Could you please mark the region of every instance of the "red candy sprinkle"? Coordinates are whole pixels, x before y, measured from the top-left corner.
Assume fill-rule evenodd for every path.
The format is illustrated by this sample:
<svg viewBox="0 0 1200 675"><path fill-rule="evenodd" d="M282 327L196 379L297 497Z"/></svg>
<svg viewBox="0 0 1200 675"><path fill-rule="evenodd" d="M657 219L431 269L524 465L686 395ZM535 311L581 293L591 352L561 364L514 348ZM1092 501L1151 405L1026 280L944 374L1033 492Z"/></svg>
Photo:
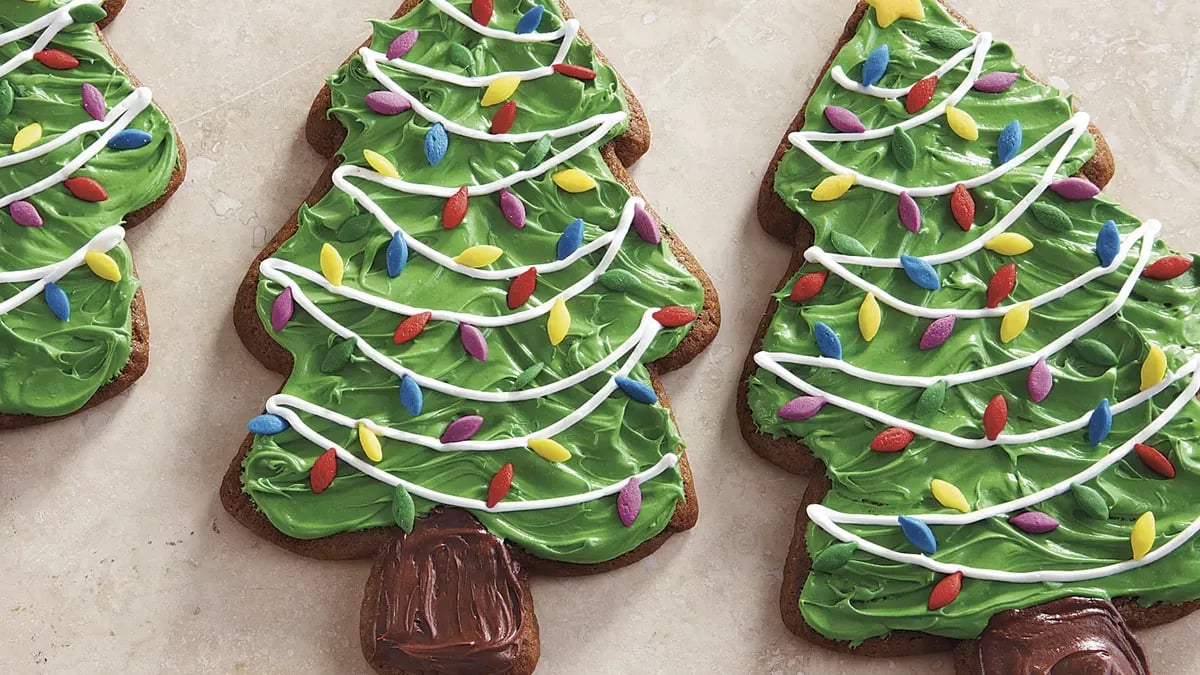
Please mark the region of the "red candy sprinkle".
<svg viewBox="0 0 1200 675"><path fill-rule="evenodd" d="M69 70L77 67L81 64L78 59L72 55L64 51L57 49L47 49L34 54L33 58L50 69L59 70Z"/></svg>
<svg viewBox="0 0 1200 675"><path fill-rule="evenodd" d="M502 134L506 133L510 130L514 123L517 110L517 103L513 100L509 100L502 105L493 118L490 130L492 134Z"/></svg>
<svg viewBox="0 0 1200 675"><path fill-rule="evenodd" d="M989 283L987 294L987 308L997 308L1000 303L1010 295L1017 283L1017 268L1015 263L1010 263L1003 266L994 274Z"/></svg>
<svg viewBox="0 0 1200 675"><path fill-rule="evenodd" d="M1156 449L1148 445L1139 443L1134 446L1135 451L1144 464L1154 472L1166 478L1171 479L1175 477L1176 473L1175 468L1169 459Z"/></svg>
<svg viewBox="0 0 1200 675"><path fill-rule="evenodd" d="M494 9L493 0L472 0L471 13L474 20L478 23L485 26L490 23L494 13Z"/></svg>
<svg viewBox="0 0 1200 675"><path fill-rule="evenodd" d="M904 450L914 439L914 434L910 431L897 427L893 427L885 430L877 435L870 444L870 449L876 452L890 453Z"/></svg>
<svg viewBox="0 0 1200 675"><path fill-rule="evenodd" d="M537 284L537 269L532 267L513 279L508 290L507 299L507 304L510 310L515 310L525 304L535 291Z"/></svg>
<svg viewBox="0 0 1200 675"><path fill-rule="evenodd" d="M337 454L335 448L330 448L317 459L310 470L310 487L314 493L319 494L326 490L334 480L337 470Z"/></svg>
<svg viewBox="0 0 1200 675"><path fill-rule="evenodd" d="M958 183L955 187L950 200L950 205L951 211L958 225L965 231L969 231L973 227L975 216L975 204L974 200L964 185Z"/></svg>
<svg viewBox="0 0 1200 675"><path fill-rule="evenodd" d="M396 345L403 344L417 337L424 329L431 317L431 312L424 312L409 317L403 320L399 325L395 332L393 338Z"/></svg>
<svg viewBox="0 0 1200 675"><path fill-rule="evenodd" d="M64 182L64 186L77 198L83 201L90 202L101 202L108 199L108 195L104 187L92 178L82 177L69 178Z"/></svg>
<svg viewBox="0 0 1200 675"><path fill-rule="evenodd" d="M678 306L668 306L659 310L652 315L653 318L666 328L674 328L683 326L696 320L697 316L696 312L686 307Z"/></svg>
<svg viewBox="0 0 1200 675"><path fill-rule="evenodd" d="M797 280L792 289L790 295L790 300L797 302L805 302L811 299L817 295L823 287L828 277L828 271L821 271L803 275Z"/></svg>
<svg viewBox="0 0 1200 675"><path fill-rule="evenodd" d="M506 463L493 477L489 484L487 494L487 505L489 508L493 507L505 497L511 488L514 472L512 463Z"/></svg>
<svg viewBox="0 0 1200 675"><path fill-rule="evenodd" d="M1142 273L1142 277L1160 281L1166 281L1179 277L1191 269L1193 262L1190 257L1176 255L1161 258L1146 268Z"/></svg>
<svg viewBox="0 0 1200 675"><path fill-rule="evenodd" d="M905 103L906 111L910 114L914 114L924 108L931 100L939 82L938 76L931 76L914 84L906 98Z"/></svg>
<svg viewBox="0 0 1200 675"><path fill-rule="evenodd" d="M457 192L447 200L443 210L442 220L444 229L453 229L462 223L466 215L469 204L468 188L464 186Z"/></svg>
<svg viewBox="0 0 1200 675"><path fill-rule="evenodd" d="M985 411L983 418L985 434L988 440L995 441L1001 433L1006 425L1008 420L1008 410L1006 400L1002 394L997 394L989 403Z"/></svg>
<svg viewBox="0 0 1200 675"><path fill-rule="evenodd" d="M553 64L553 70L560 74L577 79L587 81L594 80L597 76L596 72L586 67L563 63Z"/></svg>
<svg viewBox="0 0 1200 675"><path fill-rule="evenodd" d="M961 572L955 572L939 581L932 590L928 601L928 607L930 611L935 611L946 606L955 600L961 592L961 588L963 576Z"/></svg>

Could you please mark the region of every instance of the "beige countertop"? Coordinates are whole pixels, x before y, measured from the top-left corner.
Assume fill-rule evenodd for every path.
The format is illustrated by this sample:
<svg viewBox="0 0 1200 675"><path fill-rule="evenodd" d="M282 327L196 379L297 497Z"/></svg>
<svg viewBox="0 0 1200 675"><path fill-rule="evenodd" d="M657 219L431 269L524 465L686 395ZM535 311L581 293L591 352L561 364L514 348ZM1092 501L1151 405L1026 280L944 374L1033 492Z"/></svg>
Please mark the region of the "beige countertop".
<svg viewBox="0 0 1200 675"><path fill-rule="evenodd" d="M309 104L322 81L367 34L366 18L389 16L399 0L252 2L245 0L132 0L108 33L114 46L177 123L191 154L188 181L166 208L130 236L146 291L153 335L152 369L130 392L96 410L50 426L0 436L0 672L368 673L358 647L357 612L369 563L322 563L278 550L236 525L217 502L220 477L245 434L245 425L281 382L244 351L229 320L234 292L250 260L303 199L323 164L300 135ZM666 378L695 472L702 515L698 526L640 564L599 577L533 581L542 638L541 673L950 674L949 657L873 660L836 655L808 645L785 630L777 608L782 562L805 481L758 459L740 439L733 403L739 370L769 292L773 291L790 253L759 230L752 210L762 173L784 127L795 115L853 6L852 0L573 0L585 28L639 94L655 131L653 149L633 172L642 189L709 270L723 298L724 327L715 344L689 367ZM956 4L975 24L1012 43L1031 70L1077 93L1113 145L1119 172L1109 190L1138 215L1162 219L1169 243L1200 249L1199 155L1196 36L1200 7L1184 0L1024 1L959 0ZM1199 672L1199 615L1141 634L1157 672L1168 675Z"/></svg>

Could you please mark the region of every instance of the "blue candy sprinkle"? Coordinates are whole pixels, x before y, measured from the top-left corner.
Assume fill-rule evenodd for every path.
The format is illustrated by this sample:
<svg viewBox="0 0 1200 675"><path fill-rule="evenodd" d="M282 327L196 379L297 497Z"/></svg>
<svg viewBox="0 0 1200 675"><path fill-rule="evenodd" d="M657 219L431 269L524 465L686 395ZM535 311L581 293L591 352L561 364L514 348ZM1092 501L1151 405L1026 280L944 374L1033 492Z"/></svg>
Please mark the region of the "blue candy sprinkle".
<svg viewBox="0 0 1200 675"><path fill-rule="evenodd" d="M1096 253L1103 267L1107 267L1113 263L1120 250L1121 244L1120 234L1114 221L1109 219L1101 228L1098 235L1096 249Z"/></svg>
<svg viewBox="0 0 1200 675"><path fill-rule="evenodd" d="M268 413L260 415L252 419L247 425L247 429L252 433L258 435L272 435L280 433L291 427L285 419L277 415Z"/></svg>
<svg viewBox="0 0 1200 675"><path fill-rule="evenodd" d="M829 358L838 359L842 359L842 345L839 338L832 328L822 322L817 322L814 326L814 335L816 343L822 355Z"/></svg>
<svg viewBox="0 0 1200 675"><path fill-rule="evenodd" d="M1003 129L999 137L997 145L997 154L1000 164L1006 163L1013 159L1020 152L1023 141L1023 133L1020 121L1014 120Z"/></svg>
<svg viewBox="0 0 1200 675"><path fill-rule="evenodd" d="M395 278L403 271L407 264L409 253L407 244L402 232L397 231L393 236L391 241L388 246L385 254L388 277Z"/></svg>
<svg viewBox="0 0 1200 675"><path fill-rule="evenodd" d="M561 261L571 256L582 245L584 223L582 219L576 219L564 230L559 239L557 245L557 260Z"/></svg>
<svg viewBox="0 0 1200 675"><path fill-rule="evenodd" d="M658 400L655 390L649 386L638 381L623 377L618 376L613 379L621 390L633 400L645 404L655 404Z"/></svg>
<svg viewBox="0 0 1200 675"><path fill-rule="evenodd" d="M931 555L937 551L937 541L930 528L921 520L907 516L901 515L898 520L903 533L912 544L921 551Z"/></svg>
<svg viewBox="0 0 1200 675"><path fill-rule="evenodd" d="M71 311L69 300L65 292L56 283L48 282L45 287L44 292L45 301L54 315L63 321L68 321L70 317Z"/></svg>
<svg viewBox="0 0 1200 675"><path fill-rule="evenodd" d="M108 148L116 150L129 150L141 148L151 143L153 139L151 135L147 132L139 129L125 129L113 136L107 143Z"/></svg>
<svg viewBox="0 0 1200 675"><path fill-rule="evenodd" d="M888 45L884 44L872 51L862 66L862 84L865 86L872 86L879 82L888 69L890 58L890 53Z"/></svg>
<svg viewBox="0 0 1200 675"><path fill-rule="evenodd" d="M415 416L421 414L423 406L423 394L417 382L409 375L402 376L399 388L401 402L406 411Z"/></svg>
<svg viewBox="0 0 1200 675"><path fill-rule="evenodd" d="M911 281L920 287L935 292L941 288L940 278L932 266L921 258L905 255L901 255L901 261L904 269Z"/></svg>
<svg viewBox="0 0 1200 675"><path fill-rule="evenodd" d="M536 31L542 20L544 12L544 6L540 5L536 5L523 15L517 24L515 32L519 34L527 34Z"/></svg>
<svg viewBox="0 0 1200 675"><path fill-rule="evenodd" d="M424 141L424 148L427 159L430 165L435 166L440 163L447 153L449 140L444 126L439 122L433 125L426 135Z"/></svg>
<svg viewBox="0 0 1200 675"><path fill-rule="evenodd" d="M1097 446L1105 440L1111 431L1113 418L1109 400L1105 397L1094 411L1088 423L1088 437L1089 443L1093 446Z"/></svg>

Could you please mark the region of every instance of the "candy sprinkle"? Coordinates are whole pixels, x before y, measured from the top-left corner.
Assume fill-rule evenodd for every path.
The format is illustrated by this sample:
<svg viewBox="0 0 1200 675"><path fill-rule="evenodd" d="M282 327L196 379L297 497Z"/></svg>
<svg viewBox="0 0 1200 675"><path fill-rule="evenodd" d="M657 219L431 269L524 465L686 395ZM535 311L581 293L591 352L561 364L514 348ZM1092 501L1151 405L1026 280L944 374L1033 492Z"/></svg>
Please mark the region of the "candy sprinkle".
<svg viewBox="0 0 1200 675"><path fill-rule="evenodd" d="M310 487L313 493L320 494L329 488L336 476L337 468L337 454L336 449L330 448L323 453L314 463L310 470Z"/></svg>
<svg viewBox="0 0 1200 675"><path fill-rule="evenodd" d="M509 287L507 294L507 305L510 310L515 310L524 305L535 292L537 285L537 268L531 267L513 279Z"/></svg>
<svg viewBox="0 0 1200 675"><path fill-rule="evenodd" d="M560 297L555 300L548 317L547 328L549 339L552 345L556 346L563 342L570 328L571 322L571 317L564 300Z"/></svg>
<svg viewBox="0 0 1200 675"><path fill-rule="evenodd" d="M577 65L564 63L558 63L551 66L556 73L582 81L590 81L596 79L597 73L592 69Z"/></svg>
<svg viewBox="0 0 1200 675"><path fill-rule="evenodd" d="M411 376L406 374L401 379L399 386L399 393L401 404L408 413L415 416L421 414L423 407L423 394L418 383Z"/></svg>
<svg viewBox="0 0 1200 675"><path fill-rule="evenodd" d="M652 214L641 203L635 203L634 208L634 213L631 225L634 231L645 241L650 244L657 245L662 241L658 224Z"/></svg>
<svg viewBox="0 0 1200 675"><path fill-rule="evenodd" d="M1143 270L1142 277L1159 281L1168 281L1183 275L1190 270L1193 264L1192 258L1179 255L1162 257Z"/></svg>
<svg viewBox="0 0 1200 675"><path fill-rule="evenodd" d="M339 252L330 243L323 243L320 253L320 265L322 273L329 282L334 286L341 286L344 278L344 262Z"/></svg>
<svg viewBox="0 0 1200 675"><path fill-rule="evenodd" d="M1036 403L1040 403L1047 398L1053 386L1053 375L1045 358L1042 358L1032 367L1027 379L1027 388L1029 392L1031 400Z"/></svg>
<svg viewBox="0 0 1200 675"><path fill-rule="evenodd" d="M444 158L448 152L449 138L443 125L439 122L435 122L426 134L424 140L424 149L427 161L432 166L438 165Z"/></svg>
<svg viewBox="0 0 1200 675"><path fill-rule="evenodd" d="M494 7L493 0L472 0L471 7L471 17L479 24L485 26L489 24L494 14Z"/></svg>
<svg viewBox="0 0 1200 675"><path fill-rule="evenodd" d="M409 254L407 243L403 233L398 231L393 234L385 253L385 262L389 278L397 278L407 265Z"/></svg>
<svg viewBox="0 0 1200 675"><path fill-rule="evenodd" d="M518 229L524 229L526 222L526 209L523 202L506 188L500 190L499 195L499 202L501 211L506 220L514 227Z"/></svg>
<svg viewBox="0 0 1200 675"><path fill-rule="evenodd" d="M367 458L374 462L378 462L382 460L382 447L379 438L364 422L360 422L357 427L359 442Z"/></svg>
<svg viewBox="0 0 1200 675"><path fill-rule="evenodd" d="M922 520L901 514L898 518L902 532L911 543L922 552L931 555L937 551L937 541L930 528Z"/></svg>
<svg viewBox="0 0 1200 675"><path fill-rule="evenodd" d="M1171 479L1175 478L1176 474L1175 468L1169 459L1158 450L1148 445L1137 443L1133 448L1143 463L1150 469L1164 478Z"/></svg>
<svg viewBox="0 0 1200 675"><path fill-rule="evenodd" d="M862 69L861 81L864 86L872 86L878 83L886 73L890 60L890 51L887 44L882 44L871 52L863 64Z"/></svg>
<svg viewBox="0 0 1200 675"><path fill-rule="evenodd" d="M1092 413L1088 423L1088 440L1091 446L1097 446L1107 438L1112 428L1113 418L1109 400L1105 397Z"/></svg>
<svg viewBox="0 0 1200 675"><path fill-rule="evenodd" d="M976 203L964 184L959 183L955 187L950 200L950 206L952 214L956 222L964 231L968 231L973 227L976 213Z"/></svg>
<svg viewBox="0 0 1200 675"><path fill-rule="evenodd" d="M979 137L979 133L977 125L973 117L964 111L954 106L947 106L945 112L948 123L954 133L964 139L970 141L976 141Z"/></svg>
<svg viewBox="0 0 1200 675"><path fill-rule="evenodd" d="M1045 534L1056 530L1060 525L1058 520L1047 514L1039 512L1028 511L1013 516L1008 519L1008 523L1017 529L1030 534Z"/></svg>
<svg viewBox="0 0 1200 675"><path fill-rule="evenodd" d="M480 429L483 426L484 420L481 416L475 415L466 415L455 420L449 424L440 437L440 442L444 444L450 444L465 441L473 437Z"/></svg>
<svg viewBox="0 0 1200 675"><path fill-rule="evenodd" d="M920 209L915 200L906 192L902 192L899 196L898 207L898 215L901 222L908 231L915 233L919 233L921 226L921 214Z"/></svg>
<svg viewBox="0 0 1200 675"><path fill-rule="evenodd" d="M815 555L812 560L812 570L819 572L830 573L842 567L849 562L853 554L858 548L857 544L853 542L837 542L827 547Z"/></svg>
<svg viewBox="0 0 1200 675"><path fill-rule="evenodd" d="M415 520L415 504L410 494L403 484L397 484L393 494L392 507L392 512L393 520L405 533L411 533L413 529Z"/></svg>
<svg viewBox="0 0 1200 675"><path fill-rule="evenodd" d="M92 203L98 203L108 200L108 194L104 187L97 181L89 177L74 177L64 181L63 185L73 196L82 201Z"/></svg>
<svg viewBox="0 0 1200 675"><path fill-rule="evenodd" d="M517 24L515 32L519 34L527 34L535 32L538 28L544 15L545 7L540 4L535 5L522 16Z"/></svg>
<svg viewBox="0 0 1200 675"><path fill-rule="evenodd" d="M801 396L791 400L778 410L779 417L788 421L803 421L809 419L818 414L827 402L824 397L812 396Z"/></svg>
<svg viewBox="0 0 1200 675"><path fill-rule="evenodd" d="M1150 389L1159 383L1165 378L1167 366L1166 356L1162 348L1156 345L1151 345L1148 355L1142 366L1141 373L1141 381L1140 390L1143 391Z"/></svg>
<svg viewBox="0 0 1200 675"><path fill-rule="evenodd" d="M398 345L406 343L416 338L425 328L432 316L431 312L426 311L406 318L400 323L394 333L393 337L394 343Z"/></svg>
<svg viewBox="0 0 1200 675"><path fill-rule="evenodd" d="M991 239L985 244L985 248L1000 255L1007 256L1014 256L1021 255L1033 249L1033 243L1027 238L1017 233L1005 232Z"/></svg>
<svg viewBox="0 0 1200 675"><path fill-rule="evenodd" d="M843 353L842 344L836 332L829 326L823 322L818 321L813 326L814 339L819 350L824 357L834 359L841 359Z"/></svg>
<svg viewBox="0 0 1200 675"><path fill-rule="evenodd" d="M481 268L491 264L500 258L504 254L503 250L495 246L487 245L476 245L466 249L453 259L454 262L470 268Z"/></svg>
<svg viewBox="0 0 1200 675"><path fill-rule="evenodd" d="M826 269L821 271L809 273L801 276L794 284L789 295L789 299L794 302L806 302L816 296L822 289L827 279L829 273Z"/></svg>
<svg viewBox="0 0 1200 675"><path fill-rule="evenodd" d="M44 222L37 208L31 203L27 201L19 200L12 203L9 208L9 215L17 225L34 228L43 226Z"/></svg>
<svg viewBox="0 0 1200 675"><path fill-rule="evenodd" d="M15 135L12 142L11 149L13 153L17 153L29 148L38 142L42 138L43 130L41 123L34 122L20 129Z"/></svg>
<svg viewBox="0 0 1200 675"><path fill-rule="evenodd" d="M364 99L365 104L375 113L386 116L394 116L411 109L411 103L406 97L398 93L389 91L376 91L366 95Z"/></svg>
<svg viewBox="0 0 1200 675"><path fill-rule="evenodd" d="M1008 343L1020 336L1024 331L1029 323L1031 306L1029 302L1024 302L1015 306L1006 313L1002 321L1000 335L1002 343Z"/></svg>
<svg viewBox="0 0 1200 675"><path fill-rule="evenodd" d="M961 572L955 572L940 580L934 587L930 594L927 606L930 611L936 611L952 603L959 595L961 590L963 575Z"/></svg>
<svg viewBox="0 0 1200 675"><path fill-rule="evenodd" d="M45 302L50 310L56 317L65 322L70 319L71 312L71 308L68 296L62 288L56 283L52 282L45 283L43 294Z"/></svg>
<svg viewBox="0 0 1200 675"><path fill-rule="evenodd" d="M935 269L927 262L920 258L902 254L901 261L905 273L914 284L929 291L936 291L941 289L941 281Z"/></svg>
<svg viewBox="0 0 1200 675"><path fill-rule="evenodd" d="M637 477L631 477L619 493L616 506L619 519L625 527L631 527L639 515L642 503L642 494Z"/></svg>
<svg viewBox="0 0 1200 675"><path fill-rule="evenodd" d="M1107 220L1099 231L1095 251L1102 267L1106 268L1112 265L1120 251L1121 245L1121 237L1114 220Z"/></svg>
<svg viewBox="0 0 1200 675"><path fill-rule="evenodd" d="M969 504L962 492L955 486L947 481L935 478L931 480L930 489L936 500L944 507L953 509L967 514L971 509Z"/></svg>
<svg viewBox="0 0 1200 675"><path fill-rule="evenodd" d="M486 503L488 508L492 508L502 500L510 491L513 480L514 469L512 463L506 463L493 477L490 481L488 486Z"/></svg>
<svg viewBox="0 0 1200 675"><path fill-rule="evenodd" d="M552 462L563 462L571 459L571 454L566 448L556 441L546 438L540 439L531 439L528 443L530 449L543 459Z"/></svg>
<svg viewBox="0 0 1200 675"><path fill-rule="evenodd" d="M874 294L868 293L859 307L858 320L860 332L865 340L869 343L877 335L881 324L881 311Z"/></svg>
<svg viewBox="0 0 1200 675"><path fill-rule="evenodd" d="M503 102L509 99L516 91L521 82L520 78L515 75L508 75L499 78L492 82L486 90L481 102L482 107L489 107Z"/></svg>
<svg viewBox="0 0 1200 675"><path fill-rule="evenodd" d="M1003 394L997 394L991 400L985 410L983 417L983 424L986 438L990 441L996 441L1003 431L1007 424L1009 415L1007 402Z"/></svg>
<svg viewBox="0 0 1200 675"><path fill-rule="evenodd" d="M392 60L404 57L415 45L419 37L419 31L415 29L411 29L402 33L391 42L386 53L386 59Z"/></svg>
<svg viewBox="0 0 1200 675"><path fill-rule="evenodd" d="M812 191L811 197L813 201L822 202L833 201L843 196L856 182L856 176L852 174L830 176L826 178Z"/></svg>
<svg viewBox="0 0 1200 675"><path fill-rule="evenodd" d="M1020 78L1020 74L1015 72L1001 72L1000 71L990 73L978 79L973 85L973 89L980 92L987 93L1002 93L1006 91Z"/></svg>
<svg viewBox="0 0 1200 675"><path fill-rule="evenodd" d="M394 165L386 158L380 154L370 149L364 149L363 154L364 158L371 167L378 173L388 178L399 179L400 176Z"/></svg>
<svg viewBox="0 0 1200 675"><path fill-rule="evenodd" d="M986 306L991 309L999 306L1001 302L1007 298L1015 288L1017 281L1017 266L1013 263L1008 263L1000 268L989 281Z"/></svg>
<svg viewBox="0 0 1200 675"><path fill-rule="evenodd" d="M939 83L939 78L936 76L931 76L919 81L913 85L905 99L905 109L910 115L918 112L927 106L934 94Z"/></svg>
<svg viewBox="0 0 1200 675"><path fill-rule="evenodd" d="M443 208L442 219L442 224L444 229L453 229L459 226L464 220L469 208L469 194L467 186L463 186L453 195L447 200Z"/></svg>
<svg viewBox="0 0 1200 675"><path fill-rule="evenodd" d="M908 447L915 438L915 435L909 430L897 427L891 427L877 434L869 446L872 451L883 453L892 453L901 451Z"/></svg>
<svg viewBox="0 0 1200 675"><path fill-rule="evenodd" d="M997 158L1000 163L1004 164L1010 161L1020 152L1023 141L1023 133L1021 125L1018 120L1014 120L1007 125L1002 131L998 139L997 146Z"/></svg>
<svg viewBox="0 0 1200 675"><path fill-rule="evenodd" d="M677 328L691 323L697 319L697 313L693 310L687 307L674 305L661 308L652 314L652 318L658 322L665 328Z"/></svg>
<svg viewBox="0 0 1200 675"><path fill-rule="evenodd" d="M1143 559L1153 546L1156 535L1156 525L1154 516L1152 512L1146 512L1135 522L1130 535L1132 554L1134 561Z"/></svg>
<svg viewBox="0 0 1200 675"><path fill-rule="evenodd" d="M462 323L459 327L460 340L467 354L479 361L486 362L488 358L488 344L486 338L480 329L470 324Z"/></svg>
<svg viewBox="0 0 1200 675"><path fill-rule="evenodd" d="M107 106L104 96L95 86L90 83L85 83L81 85L81 104L83 109L94 119L98 121L102 121L106 118Z"/></svg>
<svg viewBox="0 0 1200 675"><path fill-rule="evenodd" d="M837 131L845 133L862 133L866 131L866 128L855 113L843 107L832 105L824 107L824 115L827 120Z"/></svg>
<svg viewBox="0 0 1200 675"><path fill-rule="evenodd" d="M34 54L33 58L40 63L50 69L55 70L69 70L79 66L80 62L76 57L60 49L47 49Z"/></svg>
<svg viewBox="0 0 1200 675"><path fill-rule="evenodd" d="M613 380L620 390L626 394L630 399L642 404L651 405L657 403L658 399L657 394L651 386L635 380L617 375Z"/></svg>
<svg viewBox="0 0 1200 675"><path fill-rule="evenodd" d="M582 245L584 234L584 221L577 218L566 227L560 236L556 248L556 260L561 261L571 257Z"/></svg>
<svg viewBox="0 0 1200 675"><path fill-rule="evenodd" d="M283 330L293 317L295 309L294 294L293 288L289 286L280 293L273 302L270 320L273 330L277 332Z"/></svg>
<svg viewBox="0 0 1200 675"><path fill-rule="evenodd" d="M935 320L927 327L922 336L919 343L919 350L926 351L940 347L949 339L953 332L956 322L956 318L953 314Z"/></svg>
<svg viewBox="0 0 1200 675"><path fill-rule="evenodd" d="M250 420L246 427L248 431L256 435L274 435L282 432L290 428L290 424L282 417L274 414L265 413Z"/></svg>
<svg viewBox="0 0 1200 675"><path fill-rule="evenodd" d="M517 111L517 105L515 101L509 100L500 107L493 118L490 129L490 133L495 134L505 134L510 130L515 122L515 118Z"/></svg>
<svg viewBox="0 0 1200 675"><path fill-rule="evenodd" d="M568 169L553 174L552 178L556 185L563 190L570 193L581 193L596 189L596 181L589 175L578 169Z"/></svg>
<svg viewBox="0 0 1200 675"><path fill-rule="evenodd" d="M1100 189L1089 181L1083 178L1076 177L1072 177L1053 183L1049 188L1063 198L1068 200L1079 201L1091 199L1100 194Z"/></svg>

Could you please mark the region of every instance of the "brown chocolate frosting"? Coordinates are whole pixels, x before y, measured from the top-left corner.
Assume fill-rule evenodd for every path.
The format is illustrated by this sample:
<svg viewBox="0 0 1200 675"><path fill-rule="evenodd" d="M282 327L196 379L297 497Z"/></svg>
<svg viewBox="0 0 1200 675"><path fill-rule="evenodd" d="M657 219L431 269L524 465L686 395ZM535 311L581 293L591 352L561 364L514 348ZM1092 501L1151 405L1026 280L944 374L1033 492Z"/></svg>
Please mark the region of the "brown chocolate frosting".
<svg viewBox="0 0 1200 675"><path fill-rule="evenodd" d="M454 509L420 520L412 533L392 539L384 546L376 611L374 651L369 658L374 667L424 673L505 673L513 667L518 655L523 624L523 577L504 542L487 532L468 512Z"/></svg>
<svg viewBox="0 0 1200 675"><path fill-rule="evenodd" d="M1143 650L1111 602L1104 600L1070 597L1029 608L1007 611L993 617L985 631L975 643L977 651L969 657L969 671L974 675L1148 675L1149 670Z"/></svg>

